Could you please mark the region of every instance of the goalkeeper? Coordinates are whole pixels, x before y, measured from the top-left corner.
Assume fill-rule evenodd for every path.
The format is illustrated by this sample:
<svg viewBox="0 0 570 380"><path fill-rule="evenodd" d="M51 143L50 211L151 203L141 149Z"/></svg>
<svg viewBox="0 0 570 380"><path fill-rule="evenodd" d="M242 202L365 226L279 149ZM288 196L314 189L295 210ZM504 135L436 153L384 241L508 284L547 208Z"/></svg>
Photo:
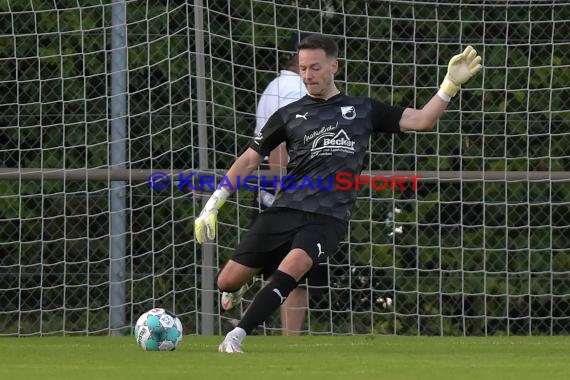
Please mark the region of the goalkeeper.
<svg viewBox="0 0 570 380"><path fill-rule="evenodd" d="M328 36L312 35L302 40L298 47L300 74L307 88L308 95L280 109L272 115L260 133L254 137L248 149L238 157L227 173L227 179L236 185L238 176L243 177L253 172L268 154L282 142L286 142L289 158L287 172L293 178L334 178L338 172L348 172L354 176L360 174L367 151L370 134L377 133L419 132L431 130L461 86L481 69L481 59L471 46L449 60L447 73L437 93L420 109L389 106L371 98L347 96L337 89L334 78L338 70L338 45ZM325 261L335 250L345 235L352 210L357 198L357 190L335 191L305 186L279 192L272 206L257 218L231 258L218 275L217 284L221 291L236 292L260 272L272 280L257 293L238 325L228 333L219 347L220 352L241 354L244 337L273 314L313 267ZM201 244L216 237L217 212L231 193L227 188L220 188L214 192L194 224L196 241Z"/></svg>
<svg viewBox="0 0 570 380"><path fill-rule="evenodd" d="M254 133L258 133L262 130L270 116L280 108L307 95L307 91L302 79L299 75L297 48L300 39L304 38L304 34L293 33L290 37L282 43L283 52L281 56L284 66L277 78L273 79L265 89L258 103L256 118L256 127ZM307 279L307 286L300 284L280 307L281 321L281 329L282 335L297 335L301 332L308 306L309 288L312 295L320 295L320 289L327 285L327 266L323 264L315 267ZM276 174L281 176L288 160L287 154L284 144L280 144L276 149L271 152L268 158L269 168ZM222 292L221 305L224 310L232 309L239 303L244 292L249 288L245 285L237 292ZM264 189L260 191L259 206L263 211L268 206L266 198L273 198L272 194ZM231 324L236 324L234 319Z"/></svg>

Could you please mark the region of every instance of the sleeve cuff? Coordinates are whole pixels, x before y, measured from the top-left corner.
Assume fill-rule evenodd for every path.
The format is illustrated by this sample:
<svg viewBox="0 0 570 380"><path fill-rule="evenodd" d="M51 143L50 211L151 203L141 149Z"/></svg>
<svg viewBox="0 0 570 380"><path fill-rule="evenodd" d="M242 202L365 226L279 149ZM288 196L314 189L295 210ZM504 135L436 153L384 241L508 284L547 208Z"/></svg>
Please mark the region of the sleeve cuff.
<svg viewBox="0 0 570 380"><path fill-rule="evenodd" d="M451 97L445 93L442 89L439 89L437 93L438 96L443 100L450 103Z"/></svg>

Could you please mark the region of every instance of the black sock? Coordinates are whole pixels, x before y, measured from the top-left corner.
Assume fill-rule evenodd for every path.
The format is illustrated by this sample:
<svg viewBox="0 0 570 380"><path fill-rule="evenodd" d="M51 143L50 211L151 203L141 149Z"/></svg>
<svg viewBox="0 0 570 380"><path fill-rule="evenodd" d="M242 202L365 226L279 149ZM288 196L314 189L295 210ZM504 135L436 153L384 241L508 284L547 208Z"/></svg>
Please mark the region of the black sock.
<svg viewBox="0 0 570 380"><path fill-rule="evenodd" d="M238 325L245 330L248 335L252 330L267 319L272 313L276 311L289 295L291 291L295 289L297 285L297 281L289 275L278 270L271 276L271 281L263 288L257 294Z"/></svg>

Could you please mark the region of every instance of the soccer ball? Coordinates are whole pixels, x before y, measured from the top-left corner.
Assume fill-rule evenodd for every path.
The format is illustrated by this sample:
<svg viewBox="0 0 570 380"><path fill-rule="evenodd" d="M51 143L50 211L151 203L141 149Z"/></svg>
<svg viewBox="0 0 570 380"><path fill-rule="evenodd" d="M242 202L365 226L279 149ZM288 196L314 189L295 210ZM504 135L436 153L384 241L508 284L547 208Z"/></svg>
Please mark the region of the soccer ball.
<svg viewBox="0 0 570 380"><path fill-rule="evenodd" d="M135 326L134 332L137 343L144 351L170 351L175 350L182 340L182 335L183 331L180 319L173 313L162 308L154 308L142 314L138 319Z"/></svg>

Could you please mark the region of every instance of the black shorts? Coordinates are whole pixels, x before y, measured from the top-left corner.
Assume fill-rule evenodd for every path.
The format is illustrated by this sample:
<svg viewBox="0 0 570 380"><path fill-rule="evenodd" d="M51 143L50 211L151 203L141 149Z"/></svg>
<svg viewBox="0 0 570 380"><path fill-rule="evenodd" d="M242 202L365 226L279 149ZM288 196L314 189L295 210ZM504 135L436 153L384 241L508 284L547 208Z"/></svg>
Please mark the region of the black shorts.
<svg viewBox="0 0 570 380"><path fill-rule="evenodd" d="M347 231L347 222L330 216L306 212L294 209L271 207L258 216L232 256L232 260L251 268L261 268L260 273L267 277L273 274L287 254L294 248L300 248L306 251L311 257L313 261L313 267L306 277L311 278L315 273L315 282L323 283L323 270L326 277L326 266L317 264L326 263L328 257L334 253Z"/></svg>

